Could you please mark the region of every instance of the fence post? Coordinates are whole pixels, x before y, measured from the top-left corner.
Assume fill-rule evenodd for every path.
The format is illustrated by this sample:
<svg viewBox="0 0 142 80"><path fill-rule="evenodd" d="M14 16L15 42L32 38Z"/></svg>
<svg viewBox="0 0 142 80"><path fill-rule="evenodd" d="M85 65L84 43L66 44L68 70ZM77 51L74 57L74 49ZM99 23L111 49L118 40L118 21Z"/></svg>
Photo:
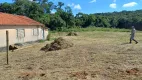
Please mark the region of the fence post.
<svg viewBox="0 0 142 80"><path fill-rule="evenodd" d="M9 59L8 55L9 51L9 33L10 32L6 31L6 47L7 55L6 56L7 60L7 64L9 64Z"/></svg>

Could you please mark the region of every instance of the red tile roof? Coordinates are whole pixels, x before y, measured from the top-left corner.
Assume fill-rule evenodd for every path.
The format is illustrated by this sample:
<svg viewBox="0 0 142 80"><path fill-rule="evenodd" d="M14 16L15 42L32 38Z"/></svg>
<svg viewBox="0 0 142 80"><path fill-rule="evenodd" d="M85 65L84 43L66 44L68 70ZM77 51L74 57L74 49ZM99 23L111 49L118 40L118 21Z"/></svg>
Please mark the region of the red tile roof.
<svg viewBox="0 0 142 80"><path fill-rule="evenodd" d="M17 15L16 15L5 13L0 12L0 25L18 25L31 26L44 26L44 25L40 23L25 16Z"/></svg>

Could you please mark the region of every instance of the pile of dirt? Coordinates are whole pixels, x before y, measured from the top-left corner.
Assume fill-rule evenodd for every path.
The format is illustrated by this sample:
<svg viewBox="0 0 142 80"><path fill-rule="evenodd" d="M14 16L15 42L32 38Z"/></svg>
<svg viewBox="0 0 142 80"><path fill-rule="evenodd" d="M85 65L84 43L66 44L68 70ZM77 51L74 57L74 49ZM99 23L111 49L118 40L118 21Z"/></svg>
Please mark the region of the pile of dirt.
<svg viewBox="0 0 142 80"><path fill-rule="evenodd" d="M66 35L69 36L77 36L79 35L75 32L70 32Z"/></svg>
<svg viewBox="0 0 142 80"><path fill-rule="evenodd" d="M41 49L41 50L46 51L52 51L64 49L74 46L72 45L74 44L66 40L61 37L58 37L60 38L53 40L55 41L50 44L48 44L42 48Z"/></svg>
<svg viewBox="0 0 142 80"><path fill-rule="evenodd" d="M137 68L134 68L126 70L127 73L131 75L136 75L139 71L139 69Z"/></svg>

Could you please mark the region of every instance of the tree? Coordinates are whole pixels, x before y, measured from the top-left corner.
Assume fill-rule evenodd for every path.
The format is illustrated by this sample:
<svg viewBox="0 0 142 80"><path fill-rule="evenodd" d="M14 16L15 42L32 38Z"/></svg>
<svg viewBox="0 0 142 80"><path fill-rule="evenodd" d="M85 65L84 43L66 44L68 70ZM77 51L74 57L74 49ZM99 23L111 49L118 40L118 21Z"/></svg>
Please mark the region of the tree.
<svg viewBox="0 0 142 80"><path fill-rule="evenodd" d="M65 23L63 19L59 16L55 14L56 15L51 15L50 22L50 26L48 27L52 30L62 30L65 25Z"/></svg>
<svg viewBox="0 0 142 80"><path fill-rule="evenodd" d="M116 18L112 18L110 21L111 26L112 28L116 28L116 27L118 24L118 20Z"/></svg>
<svg viewBox="0 0 142 80"><path fill-rule="evenodd" d="M75 18L75 22L76 26L80 26L80 28L83 24L83 21L81 17L83 16L83 13L78 12L80 13L76 14Z"/></svg>
<svg viewBox="0 0 142 80"><path fill-rule="evenodd" d="M45 14L41 15L41 17L39 18L39 22L40 22L46 25L47 26L49 26L50 22L50 14Z"/></svg>
<svg viewBox="0 0 142 80"><path fill-rule="evenodd" d="M65 5L64 4L63 2L58 2L58 8L61 9L63 9L61 8Z"/></svg>
<svg viewBox="0 0 142 80"><path fill-rule="evenodd" d="M80 19L75 19L75 24L76 26L80 26L81 28L82 23Z"/></svg>
<svg viewBox="0 0 142 80"><path fill-rule="evenodd" d="M91 26L95 26L96 16L94 14L90 14L88 17L88 25Z"/></svg>
<svg viewBox="0 0 142 80"><path fill-rule="evenodd" d="M66 6L65 9L65 11L62 11L60 15L63 20L64 20L66 24L66 28L69 28L70 26L74 26L74 16L73 16L71 8L68 6ZM68 25L69 25L69 26L68 27Z"/></svg>
<svg viewBox="0 0 142 80"><path fill-rule="evenodd" d="M6 3L0 3L0 12L11 13L13 12L12 7L12 5L8 3L4 2Z"/></svg>
<svg viewBox="0 0 142 80"><path fill-rule="evenodd" d="M15 0L15 2L13 4L13 9L15 14L28 16L29 15L30 5L31 7L31 2L28 0Z"/></svg>
<svg viewBox="0 0 142 80"><path fill-rule="evenodd" d="M51 6L48 2L48 0L40 0L40 5L43 9L45 14L46 13L50 13L50 8Z"/></svg>
<svg viewBox="0 0 142 80"><path fill-rule="evenodd" d="M29 9L29 16L28 14L29 17L38 21L40 21L40 17L41 19L43 14L44 16L44 11L42 7L41 7L36 3L32 3Z"/></svg>
<svg viewBox="0 0 142 80"><path fill-rule="evenodd" d="M85 28L89 26L104 27L121 28L130 28L133 24L136 28L137 29L142 30L142 26L141 28L142 22L142 10L130 11L112 12L111 14L110 12L106 13L102 13L88 14L80 13L76 14L76 16L73 15L72 10L69 6L64 7L64 3L62 2L58 2L58 3L56 6L51 0L49 3L49 0L13 0L15 2L11 3L0 3L0 12L10 13L19 15L23 15L29 17L42 23L46 25L47 26L49 26L52 30L59 29L67 28L71 28L75 26L79 26L80 27ZM56 10L55 14L51 14L52 9L53 10Z"/></svg>

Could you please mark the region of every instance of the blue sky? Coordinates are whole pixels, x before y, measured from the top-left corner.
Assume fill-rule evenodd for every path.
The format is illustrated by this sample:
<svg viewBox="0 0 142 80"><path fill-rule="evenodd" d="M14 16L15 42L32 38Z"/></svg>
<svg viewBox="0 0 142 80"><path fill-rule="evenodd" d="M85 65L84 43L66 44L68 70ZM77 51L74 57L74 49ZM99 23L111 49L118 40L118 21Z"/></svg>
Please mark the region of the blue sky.
<svg viewBox="0 0 142 80"><path fill-rule="evenodd" d="M56 5L58 1L63 2L64 2L66 6L70 6L72 9L74 14L75 14L79 12L87 13L88 14L95 13L110 12L116 11L129 10L135 10L142 9L142 0L50 0L48 1L53 1ZM5 2L10 2L11 4L12 0L0 0L0 3Z"/></svg>

